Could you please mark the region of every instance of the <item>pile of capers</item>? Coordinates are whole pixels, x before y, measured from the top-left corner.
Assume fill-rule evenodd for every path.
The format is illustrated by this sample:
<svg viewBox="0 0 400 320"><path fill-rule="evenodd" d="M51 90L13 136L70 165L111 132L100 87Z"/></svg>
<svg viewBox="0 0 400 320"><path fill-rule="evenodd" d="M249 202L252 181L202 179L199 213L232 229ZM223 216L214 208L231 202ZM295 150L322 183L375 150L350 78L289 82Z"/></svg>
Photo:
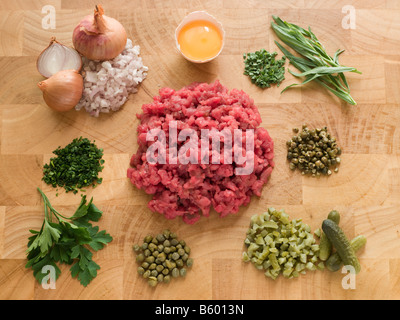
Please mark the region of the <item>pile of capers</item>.
<svg viewBox="0 0 400 320"><path fill-rule="evenodd" d="M193 263L193 259L189 257L190 253L190 249L184 240L179 240L176 234L167 229L153 237L152 235L148 235L144 238L142 246L137 244L133 246L133 249L136 254L136 261L140 264L137 271L144 279L147 279L150 286L155 287L159 282L169 283L172 278L182 277L186 277L187 268L191 267Z"/></svg>
<svg viewBox="0 0 400 320"><path fill-rule="evenodd" d="M299 169L303 175L310 175L313 177L318 177L322 175L330 176L332 174L332 167L335 167L333 171L337 173L341 162L340 156L342 152L341 148L337 144L336 138L335 138L328 132L327 127L313 129L309 129L307 125L303 125L301 131L297 128L292 129L295 134L291 140L287 140L287 158L289 162L289 169L294 170Z"/></svg>

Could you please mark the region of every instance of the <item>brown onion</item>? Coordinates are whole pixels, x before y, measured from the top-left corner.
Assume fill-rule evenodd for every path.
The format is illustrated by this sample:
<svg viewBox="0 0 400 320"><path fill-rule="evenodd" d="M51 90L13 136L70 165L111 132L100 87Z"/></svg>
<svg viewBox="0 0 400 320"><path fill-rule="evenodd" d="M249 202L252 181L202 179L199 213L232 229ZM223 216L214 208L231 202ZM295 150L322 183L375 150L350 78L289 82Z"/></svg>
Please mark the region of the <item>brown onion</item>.
<svg viewBox="0 0 400 320"><path fill-rule="evenodd" d="M43 93L43 97L47 105L54 110L61 112L65 112L70 110L76 106L80 100L82 96L83 90L83 79L81 75L75 70L64 70L57 73L46 80L39 82L38 86Z"/></svg>
<svg viewBox="0 0 400 320"><path fill-rule="evenodd" d="M97 5L93 15L86 16L75 28L73 34L73 45L77 51L90 60L111 60L120 54L125 48L127 40L127 35L125 30L121 23L115 19L104 15L104 11L101 5Z"/></svg>

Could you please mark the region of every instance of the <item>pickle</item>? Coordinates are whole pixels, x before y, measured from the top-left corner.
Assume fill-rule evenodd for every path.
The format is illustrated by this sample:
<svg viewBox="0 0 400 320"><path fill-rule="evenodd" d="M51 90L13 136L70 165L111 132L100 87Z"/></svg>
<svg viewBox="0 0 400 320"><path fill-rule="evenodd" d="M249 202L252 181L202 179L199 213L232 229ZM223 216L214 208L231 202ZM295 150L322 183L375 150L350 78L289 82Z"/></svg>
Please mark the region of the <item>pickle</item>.
<svg viewBox="0 0 400 320"><path fill-rule="evenodd" d="M332 250L332 245L330 241L323 231L322 233L321 231L320 242L320 249L319 256L320 260L325 261L328 259L331 254ZM333 221L337 224L339 224L340 219L340 215L338 211L334 210L332 210L328 215L328 219L332 220Z"/></svg>
<svg viewBox="0 0 400 320"><path fill-rule="evenodd" d="M343 263L338 253L336 252L330 256L326 262L326 266L328 270L334 272L338 271L341 267ZM366 237L362 235L360 235L350 240L350 244L354 251L356 252L362 248L366 243Z"/></svg>
<svg viewBox="0 0 400 320"><path fill-rule="evenodd" d="M336 210L332 210L328 215L328 219L332 220L333 221L337 224L339 224L340 220L340 215L338 211Z"/></svg>
<svg viewBox="0 0 400 320"><path fill-rule="evenodd" d="M360 273L361 267L359 261L352 246L341 228L333 221L329 219L325 219L322 224L322 228L324 232L342 260L345 266L349 265L353 267L356 273Z"/></svg>

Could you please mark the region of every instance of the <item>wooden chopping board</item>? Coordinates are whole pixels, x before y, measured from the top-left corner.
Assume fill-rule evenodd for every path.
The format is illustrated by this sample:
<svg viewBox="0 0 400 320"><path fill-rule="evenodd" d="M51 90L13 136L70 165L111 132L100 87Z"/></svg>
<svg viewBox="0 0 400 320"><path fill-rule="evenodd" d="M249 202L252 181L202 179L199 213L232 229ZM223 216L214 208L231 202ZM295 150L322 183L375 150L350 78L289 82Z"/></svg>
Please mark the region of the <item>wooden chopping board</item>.
<svg viewBox="0 0 400 320"><path fill-rule="evenodd" d="M394 0L336 1L190 0L112 0L104 3L105 12L123 24L134 43L140 45L143 61L149 68L148 77L120 111L94 119L84 111L61 114L51 111L44 103L37 83L42 80L36 69L36 58L53 36L66 45L72 45L72 30L82 17L92 13L96 1L87 0L51 0L17 1L0 0L0 299L313 299L400 299L400 19L400 4ZM180 219L168 220L146 208L150 197L133 186L125 176L131 155L136 152L137 113L165 86L178 89L194 81L212 82L217 79L228 88L242 89L254 99L262 117L262 126L268 130L275 143L275 169L260 198L256 197L237 214L221 219L215 213L193 225L186 225ZM79 205L80 196L57 191L42 182L42 165L48 161L57 147L66 145L80 135L95 141L105 151L104 183L86 192L104 212L98 226L113 235L114 241L93 256L101 267L96 278L86 289L70 276L68 266L64 266L55 290L45 290L35 281L31 270L25 269L26 258L25 253L29 229L39 229L43 218L43 208L37 187L42 189L55 207L71 213ZM243 241L251 216L272 207L285 209L292 218L302 218L314 231L333 208L342 213L341 225L349 238L362 233L368 238L367 246L358 254L363 270L356 276L356 289L346 289L341 285L345 275L339 272L315 271L290 280L281 277L272 281L251 265L242 262ZM347 50L341 56L342 64L356 67L364 74L348 76L356 106L346 105L314 84L280 93L281 89L297 80L288 74L280 88L258 89L243 74L243 53L264 49L281 53L274 44L275 36L270 28L271 14L304 27L310 26L331 55L339 48ZM190 245L195 264L186 277L152 289L137 274L132 245L141 241L145 235L158 233L167 227ZM285 141L292 136L292 127L299 127L304 123L312 127L327 126L343 149L342 164L339 172L328 178L313 179L288 170ZM222 22L226 32L225 49L215 61L203 65L194 65L183 59L175 49L174 30L186 14L196 10L206 10ZM42 29L42 7L52 5L56 13L56 29ZM356 29L343 29L342 21L346 15L341 9L350 3L355 9Z"/></svg>

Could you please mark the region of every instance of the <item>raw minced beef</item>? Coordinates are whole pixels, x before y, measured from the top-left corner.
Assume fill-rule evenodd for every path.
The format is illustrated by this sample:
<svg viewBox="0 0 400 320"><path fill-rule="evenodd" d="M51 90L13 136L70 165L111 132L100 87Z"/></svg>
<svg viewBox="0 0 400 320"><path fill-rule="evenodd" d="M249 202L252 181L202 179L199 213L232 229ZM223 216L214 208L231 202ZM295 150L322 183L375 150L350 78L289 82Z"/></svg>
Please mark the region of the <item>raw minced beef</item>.
<svg viewBox="0 0 400 320"><path fill-rule="evenodd" d="M170 88L162 88L159 92L159 96L153 97L153 102L142 106L142 113L138 115L140 122L137 130L139 147L136 154L132 156L127 174L131 182L138 188L153 196L148 205L151 210L160 213L170 220L180 215L185 223L193 224L203 216L209 216L212 207L222 217L239 212L240 206L249 204L252 195L260 196L263 187L267 182L274 166L274 159L273 141L265 128L259 127L261 123L261 117L253 101L245 92L235 89L230 91L218 81L212 84L202 83L194 83L177 91ZM254 168L250 174L242 175L235 174L235 168L243 167L243 163L238 165L232 157L232 163L224 163L224 156L223 139L221 139L220 155L222 160L220 164L212 164L212 144L210 142L209 165L200 160L198 164L191 162L184 164L178 162L174 164L167 155L165 163L152 163L146 158L146 153L154 141L148 141L147 134L151 129L161 129L165 134L166 149L169 150L169 132L171 121L177 124L177 133L184 129L194 129L198 134L198 154L200 154L200 144L201 130L214 128L220 132L226 128L230 130L239 129L245 133L247 129L253 129L254 135ZM187 141L177 142L177 149L183 146ZM245 134L243 134L243 148L246 148Z"/></svg>

